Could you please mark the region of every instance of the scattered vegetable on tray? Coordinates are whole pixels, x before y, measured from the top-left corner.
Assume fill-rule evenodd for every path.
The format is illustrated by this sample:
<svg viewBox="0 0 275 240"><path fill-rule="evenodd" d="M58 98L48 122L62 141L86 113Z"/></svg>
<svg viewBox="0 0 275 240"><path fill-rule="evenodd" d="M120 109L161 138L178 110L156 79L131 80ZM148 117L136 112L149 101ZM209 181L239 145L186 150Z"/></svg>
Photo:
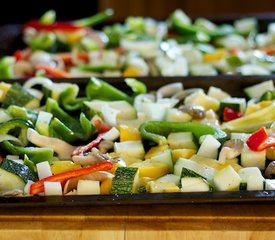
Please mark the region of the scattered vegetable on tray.
<svg viewBox="0 0 275 240"><path fill-rule="evenodd" d="M111 18L114 13L110 8L93 16L82 19L63 22L57 21L55 10L48 10L40 19L28 21L22 25L22 38L25 48L19 49L14 49L14 54L10 56L1 56L0 65L0 78L4 79L11 78L26 78L39 75L54 78L85 77L98 76L111 77L166 76L191 76L240 75L267 75L275 73L275 22L269 22L265 29L260 29L260 20L255 17L242 17L233 20L229 23L216 23L204 17L192 19L182 10L178 9L173 12L162 21L147 17L129 16L123 22L117 23L104 22ZM103 27L98 27L99 23L105 23Z"/></svg>
<svg viewBox="0 0 275 240"><path fill-rule="evenodd" d="M94 77L81 86L68 82L57 82L45 77L33 77L21 83L0 82L0 156L0 195L8 197L14 196L23 197L38 195L72 195L161 193L182 192L248 191L255 190L275 190L275 149L275 117L274 98L264 98L270 91L274 91L274 84L272 80L267 80L245 88L246 97L235 97L223 90L213 86L206 90L200 88L184 89L184 82L176 82L162 86L154 91L148 91L144 83L134 78L125 78L126 91L117 88L109 83Z"/></svg>

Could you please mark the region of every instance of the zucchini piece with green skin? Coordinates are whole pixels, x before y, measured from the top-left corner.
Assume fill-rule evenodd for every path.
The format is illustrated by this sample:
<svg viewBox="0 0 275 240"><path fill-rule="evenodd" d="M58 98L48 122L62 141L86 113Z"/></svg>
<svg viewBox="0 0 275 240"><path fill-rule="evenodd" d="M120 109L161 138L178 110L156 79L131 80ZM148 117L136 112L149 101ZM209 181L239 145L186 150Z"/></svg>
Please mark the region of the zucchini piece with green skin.
<svg viewBox="0 0 275 240"><path fill-rule="evenodd" d="M134 167L118 167L116 171L115 176L112 181L112 185L111 192L113 194L126 194L137 193L138 191L138 168Z"/></svg>
<svg viewBox="0 0 275 240"><path fill-rule="evenodd" d="M181 192L208 192L213 190L213 189L204 178L198 177L182 177L180 183L181 181Z"/></svg>
<svg viewBox="0 0 275 240"><path fill-rule="evenodd" d="M240 189L241 179L241 178L238 173L234 170L232 166L228 165L227 166L218 171L213 177L213 182L214 186L217 191L237 191Z"/></svg>
<svg viewBox="0 0 275 240"><path fill-rule="evenodd" d="M40 103L40 101L35 97L31 94L18 83L14 83L10 88L7 93L3 101L2 106L4 108L6 108L11 105L15 105L24 107L33 108L39 107Z"/></svg>
<svg viewBox="0 0 275 240"><path fill-rule="evenodd" d="M244 98L230 97L223 100L222 99L220 103L220 107L219 111L221 114L222 115L224 111L225 108L228 107L242 113L244 113L246 108L246 99Z"/></svg>
<svg viewBox="0 0 275 240"><path fill-rule="evenodd" d="M244 92L250 99L255 98L260 98L266 91L275 90L273 80L270 80L266 81L244 88Z"/></svg>
<svg viewBox="0 0 275 240"><path fill-rule="evenodd" d="M5 159L2 163L1 166L1 168L16 175L17 175L22 178L25 183L29 182L27 181L29 180L33 181L37 181L38 179L29 168L29 167L23 164L18 163L12 160Z"/></svg>
<svg viewBox="0 0 275 240"><path fill-rule="evenodd" d="M1 168L0 169L0 193L3 192L14 190L22 190L22 192L25 186L25 183L22 178Z"/></svg>
<svg viewBox="0 0 275 240"><path fill-rule="evenodd" d="M177 122L155 121L148 121L140 125L139 129L143 138L154 142L160 145L168 144L167 143L167 139L165 138L167 137L169 133L176 132L192 132L196 139L198 141L201 136L206 135L213 135L217 140L222 142L226 140L227 138L227 134L223 131L219 129L214 127L193 122Z"/></svg>
<svg viewBox="0 0 275 240"><path fill-rule="evenodd" d="M182 170L180 178L179 186L183 192L188 191L211 191L213 190L213 186L211 186L205 177L190 169L183 167ZM194 185L194 189L192 189L192 186L191 186L191 190L190 188L190 184L191 185ZM187 185L188 186L183 187L183 183Z"/></svg>

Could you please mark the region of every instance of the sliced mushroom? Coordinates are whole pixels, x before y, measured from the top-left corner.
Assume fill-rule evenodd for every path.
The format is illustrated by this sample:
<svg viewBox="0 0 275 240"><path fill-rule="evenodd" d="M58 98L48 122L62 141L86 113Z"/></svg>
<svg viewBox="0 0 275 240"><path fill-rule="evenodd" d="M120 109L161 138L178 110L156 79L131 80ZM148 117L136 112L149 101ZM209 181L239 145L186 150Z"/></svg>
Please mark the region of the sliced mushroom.
<svg viewBox="0 0 275 240"><path fill-rule="evenodd" d="M29 61L19 60L21 61L17 61L14 65L13 67L14 75L18 78L22 78L26 76L27 75L33 74L34 70L34 68L31 63L27 62Z"/></svg>
<svg viewBox="0 0 275 240"><path fill-rule="evenodd" d="M105 154L108 150L113 149L114 145L113 141L103 140L103 142L102 140L98 146L99 152L104 154L104 152Z"/></svg>
<svg viewBox="0 0 275 240"><path fill-rule="evenodd" d="M266 178L272 178L275 174L275 161L271 161L267 167L266 168L264 174Z"/></svg>
<svg viewBox="0 0 275 240"><path fill-rule="evenodd" d="M219 159L218 159L220 163L224 163L227 159L233 159L240 155L243 149L244 145L243 141L239 139L233 139L225 142L221 150L219 155Z"/></svg>
<svg viewBox="0 0 275 240"><path fill-rule="evenodd" d="M108 178L112 178L114 175L108 172L104 171L99 171L97 172L91 173L89 174L74 178L68 180L65 185L64 188L63 193L66 194L73 191L73 190L77 188L78 181L81 180L90 180L99 181L101 182L107 179Z"/></svg>
<svg viewBox="0 0 275 240"><path fill-rule="evenodd" d="M191 88L184 90L180 91L173 96L175 98L179 99L181 101L185 99L186 97L195 92L199 91L203 91L203 89L199 88Z"/></svg>
<svg viewBox="0 0 275 240"><path fill-rule="evenodd" d="M73 162L80 165L94 165L104 161L108 161L117 162L120 160L118 158L114 158L110 156L111 155L104 153L106 154L100 153L100 152L97 148L93 148L91 152L82 154L83 155L74 155L72 158Z"/></svg>
<svg viewBox="0 0 275 240"><path fill-rule="evenodd" d="M22 197L24 195L22 190L18 189L15 189L6 191L0 193L0 196L9 197Z"/></svg>
<svg viewBox="0 0 275 240"><path fill-rule="evenodd" d="M199 106L185 105L181 105L179 108L179 110L188 114L194 119L201 119L205 118L206 114L205 109L203 107Z"/></svg>
<svg viewBox="0 0 275 240"><path fill-rule="evenodd" d="M183 86L182 83L178 82L174 83L173 83L165 85L159 88L156 93L157 99L161 99L162 98L174 96L174 95L183 90Z"/></svg>

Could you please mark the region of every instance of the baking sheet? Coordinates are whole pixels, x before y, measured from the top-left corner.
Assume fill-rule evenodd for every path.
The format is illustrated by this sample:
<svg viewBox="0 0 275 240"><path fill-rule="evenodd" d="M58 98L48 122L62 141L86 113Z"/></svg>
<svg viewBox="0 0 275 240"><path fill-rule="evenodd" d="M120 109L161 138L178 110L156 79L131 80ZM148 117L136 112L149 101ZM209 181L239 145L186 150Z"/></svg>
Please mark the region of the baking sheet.
<svg viewBox="0 0 275 240"><path fill-rule="evenodd" d="M182 204L219 203L230 203L245 202L249 203L251 202L258 203L275 202L275 191L268 190L270 191L247 191L225 192L203 192L181 193L156 193L134 194L98 195L63 196L44 196L22 197L0 197L0 207L72 207L106 205L140 205L163 204Z"/></svg>
<svg viewBox="0 0 275 240"><path fill-rule="evenodd" d="M275 202L275 191L265 191L247 191L225 192L202 192L180 193L156 193L134 194L105 195L61 196L43 196L21 197L0 197L0 207L30 207L53 206L67 207L70 206L82 206L105 205L121 205L150 204L174 204L195 203L193 204L206 203L247 202ZM138 78L145 82L149 90L155 89L168 83L177 82L182 82L185 88L198 87L205 89L207 89L211 86L219 87L226 91L234 96L243 96L243 88L260 82L265 80L272 79L275 83L275 75L270 77L262 76L254 76L244 77L240 76L198 77L174 77L166 78ZM86 85L90 78L75 78L73 79L54 79L58 82L71 82L79 84L80 88ZM124 78L105 78L103 79L120 88L125 88ZM25 80L17 80L16 81L22 82ZM15 80L6 80L10 82Z"/></svg>

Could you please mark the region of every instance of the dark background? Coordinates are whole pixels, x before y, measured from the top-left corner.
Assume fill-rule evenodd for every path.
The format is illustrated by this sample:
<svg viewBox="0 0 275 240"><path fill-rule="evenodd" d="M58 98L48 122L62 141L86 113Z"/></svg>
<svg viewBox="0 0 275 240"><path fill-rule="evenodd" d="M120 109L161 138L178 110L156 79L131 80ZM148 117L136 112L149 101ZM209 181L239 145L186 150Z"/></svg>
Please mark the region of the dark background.
<svg viewBox="0 0 275 240"><path fill-rule="evenodd" d="M21 23L31 19L38 18L45 12L50 9L56 10L57 16L57 20L72 20L90 16L107 8L114 8L114 15L109 21L123 21L128 15L150 16L159 19L166 19L172 11L178 8L182 8L190 17L203 16L209 17L210 16L241 15L259 13L267 13L265 14L275 13L275 5L274 0L254 1L256 0L47 0L43 1L35 0L21 0L19 1L9 0L4 2L6 3L1 5L0 24Z"/></svg>
<svg viewBox="0 0 275 240"><path fill-rule="evenodd" d="M124 21L127 16L145 16L163 20L167 19L175 9L179 8L186 12L193 19L200 16L214 18L224 18L229 17L238 18L242 16L260 15L262 17L275 22L275 5L274 0L255 1L253 0L47 0L43 1L35 0L9 0L1 4L0 21L0 56L10 53L15 46L19 46L17 40L20 39L20 25L28 20L40 18L47 10L55 9L58 21L64 21L77 19L91 16L108 8L114 9L114 15L105 23L117 21Z"/></svg>
<svg viewBox="0 0 275 240"><path fill-rule="evenodd" d="M57 20L72 20L90 16L95 14L98 10L98 0L47 0L43 1L37 0L21 0L19 1L9 0L4 2L6 3L1 5L0 24L7 24L22 23L28 20L32 19L36 19L40 17L44 13L48 10L53 9L56 11L57 16Z"/></svg>

